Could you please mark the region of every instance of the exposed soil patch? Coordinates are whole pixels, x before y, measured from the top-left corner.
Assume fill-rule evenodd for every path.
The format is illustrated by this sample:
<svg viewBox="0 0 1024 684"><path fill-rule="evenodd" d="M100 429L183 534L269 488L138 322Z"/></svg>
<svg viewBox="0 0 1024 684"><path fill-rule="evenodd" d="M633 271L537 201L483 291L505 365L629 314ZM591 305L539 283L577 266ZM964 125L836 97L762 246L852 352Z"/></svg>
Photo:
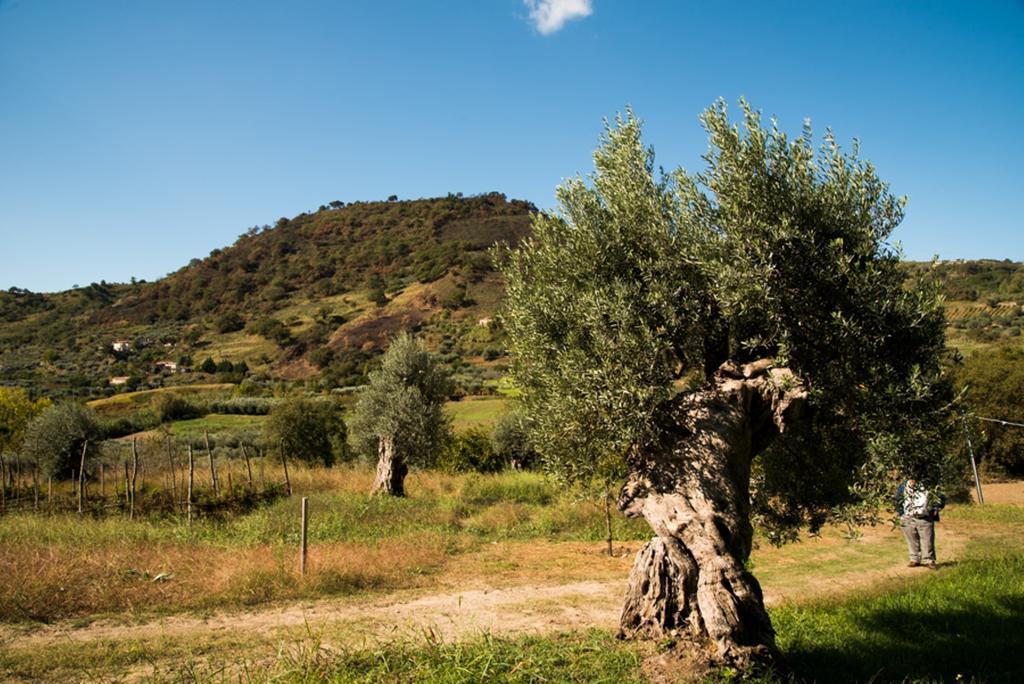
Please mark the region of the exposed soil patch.
<svg viewBox="0 0 1024 684"><path fill-rule="evenodd" d="M1015 505L1024 506L1024 481L1008 481L1010 482L988 483L984 483L982 486L983 495L986 503ZM972 500L976 500L976 494L972 488Z"/></svg>

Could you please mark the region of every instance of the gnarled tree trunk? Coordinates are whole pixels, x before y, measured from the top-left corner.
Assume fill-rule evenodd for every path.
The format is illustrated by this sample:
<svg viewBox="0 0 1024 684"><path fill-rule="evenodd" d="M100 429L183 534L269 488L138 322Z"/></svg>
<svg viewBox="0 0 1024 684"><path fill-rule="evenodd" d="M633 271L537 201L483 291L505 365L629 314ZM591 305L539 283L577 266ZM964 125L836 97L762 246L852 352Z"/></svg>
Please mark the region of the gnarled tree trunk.
<svg viewBox="0 0 1024 684"><path fill-rule="evenodd" d="M675 637L698 643L711 641L717 661L744 667L757 663L775 664L778 656L772 627L764 607L759 582L743 567L751 551L752 537L749 488L752 458L805 409L807 395L800 381L787 369L774 369L766 359L738 368L728 362L717 370L711 388L682 396L673 407L664 443L632 451L628 457L630 476L617 503L628 516L644 516L657 536L640 550L631 573L620 623L620 636Z"/></svg>
<svg viewBox="0 0 1024 684"><path fill-rule="evenodd" d="M378 461L375 479L370 493L397 496L404 496L404 479L408 472L408 468L400 454L396 453L393 436L379 437L378 444Z"/></svg>

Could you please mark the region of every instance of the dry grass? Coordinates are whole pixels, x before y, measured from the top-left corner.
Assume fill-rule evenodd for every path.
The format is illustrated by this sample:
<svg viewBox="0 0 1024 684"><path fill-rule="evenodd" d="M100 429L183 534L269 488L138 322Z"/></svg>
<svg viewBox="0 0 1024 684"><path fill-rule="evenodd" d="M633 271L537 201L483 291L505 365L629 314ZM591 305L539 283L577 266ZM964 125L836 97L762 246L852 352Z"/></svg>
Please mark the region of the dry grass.
<svg viewBox="0 0 1024 684"><path fill-rule="evenodd" d="M0 550L0 618L9 621L49 621L57 618L169 613L225 606L248 606L282 600L398 589L417 585L424 575L435 571L446 561L445 544L428 533L384 540L368 544L337 542L319 544L310 550L308 573L299 577L297 549L271 545L243 548L181 543L133 543L107 547L54 544L5 544Z"/></svg>

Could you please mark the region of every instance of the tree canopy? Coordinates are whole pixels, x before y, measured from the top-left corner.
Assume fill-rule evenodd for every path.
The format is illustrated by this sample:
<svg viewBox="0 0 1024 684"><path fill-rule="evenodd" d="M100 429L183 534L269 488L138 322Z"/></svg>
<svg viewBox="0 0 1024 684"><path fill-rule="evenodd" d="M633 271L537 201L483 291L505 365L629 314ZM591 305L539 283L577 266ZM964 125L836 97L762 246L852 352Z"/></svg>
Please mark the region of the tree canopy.
<svg viewBox="0 0 1024 684"><path fill-rule="evenodd" d="M557 189L558 211L535 216L533 237L507 258L507 323L515 382L521 388L537 441L550 467L569 478L588 478L620 460L629 446L657 442L665 432L665 413L679 394L702 387L722 363L743 364L763 357L792 370L810 392L811 418L765 454L755 475L758 498L770 520L784 526L810 514L819 520L830 505L876 495L893 470L905 470L930 483L937 478L936 453L945 421L932 412L950 398L940 372L944 324L940 295L926 275L907 283L890 235L903 217L904 200L892 195L871 164L842 149L829 130L817 150L809 123L794 139L741 100L742 125L731 123L725 103L719 100L700 116L710 142L702 172L655 173L655 153L642 142L640 121L630 111L607 124L590 178L571 179Z"/></svg>

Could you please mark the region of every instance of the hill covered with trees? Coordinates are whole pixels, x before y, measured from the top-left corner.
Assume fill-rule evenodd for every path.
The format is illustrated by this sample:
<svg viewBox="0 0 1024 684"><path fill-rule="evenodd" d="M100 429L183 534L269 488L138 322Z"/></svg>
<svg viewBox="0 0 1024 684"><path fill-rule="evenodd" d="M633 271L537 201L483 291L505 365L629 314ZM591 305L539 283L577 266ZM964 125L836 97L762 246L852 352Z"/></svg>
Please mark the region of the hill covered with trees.
<svg viewBox="0 0 1024 684"><path fill-rule="evenodd" d="M115 284L102 281L58 293L42 294L16 288L0 292L0 384L24 387L37 395L94 397L129 389L212 382L242 383L242 390L261 394L278 383L302 382L314 390L333 390L363 383L369 366L397 330L415 330L454 373L459 392L472 394L504 373L506 339L497 315L505 289L488 249L501 241L514 245L529 233L533 204L494 193L469 197L460 195L407 201L331 202L309 212L246 230L232 245L215 250L157 281ZM909 274L930 270L940 281L947 303L950 342L966 354L988 347L1018 344L1024 321L1024 265L1008 261L905 262Z"/></svg>
<svg viewBox="0 0 1024 684"><path fill-rule="evenodd" d="M481 379L479 370L501 357L500 332L490 322L503 293L488 250L500 241L515 245L529 230L532 204L493 193L470 197L453 194L443 198L403 201L329 203L312 212L247 230L237 241L153 283L109 284L103 281L56 294L39 294L15 288L0 294L0 382L53 394L95 395L126 385L131 388L194 381L198 372L237 382L252 373L264 381L320 379L325 386L357 385L365 377L366 365L395 330L422 329L436 348L470 388Z"/></svg>

